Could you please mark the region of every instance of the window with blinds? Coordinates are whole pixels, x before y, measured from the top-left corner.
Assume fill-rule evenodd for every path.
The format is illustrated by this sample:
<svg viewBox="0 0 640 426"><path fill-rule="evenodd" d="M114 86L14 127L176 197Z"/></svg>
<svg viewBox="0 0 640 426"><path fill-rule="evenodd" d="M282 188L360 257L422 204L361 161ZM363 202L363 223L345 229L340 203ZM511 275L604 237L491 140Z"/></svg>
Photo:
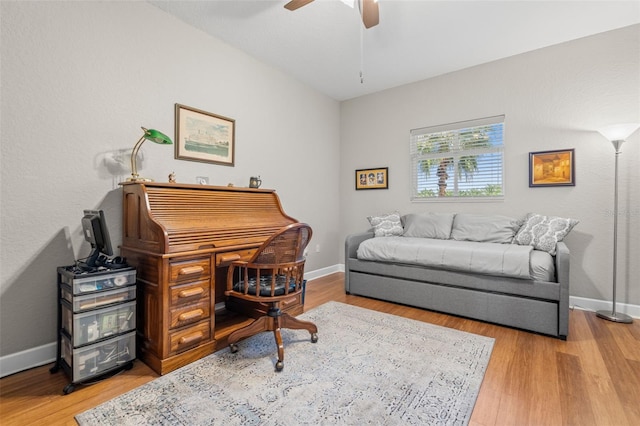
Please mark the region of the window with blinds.
<svg viewBox="0 0 640 426"><path fill-rule="evenodd" d="M412 196L413 201L430 200L453 200L457 199L502 200L504 196L503 169L504 157L504 144L503 137L504 115L486 118L411 130L410 135L410 151L413 183Z"/></svg>

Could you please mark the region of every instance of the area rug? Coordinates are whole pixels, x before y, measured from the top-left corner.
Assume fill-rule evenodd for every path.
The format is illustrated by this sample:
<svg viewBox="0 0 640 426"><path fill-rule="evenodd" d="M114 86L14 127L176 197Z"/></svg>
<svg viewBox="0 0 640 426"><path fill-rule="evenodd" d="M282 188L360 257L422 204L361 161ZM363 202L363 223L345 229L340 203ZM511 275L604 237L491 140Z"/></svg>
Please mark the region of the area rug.
<svg viewBox="0 0 640 426"><path fill-rule="evenodd" d="M312 321L318 326L318 343L311 343L309 333L304 330L282 330L285 347L284 371L275 373L276 348L272 333L263 333L239 342L239 351L233 355L227 348L159 378L75 417L81 425L276 425L331 424L360 425L464 425L468 424L493 347L494 339L336 302L329 302L303 314L300 318Z"/></svg>

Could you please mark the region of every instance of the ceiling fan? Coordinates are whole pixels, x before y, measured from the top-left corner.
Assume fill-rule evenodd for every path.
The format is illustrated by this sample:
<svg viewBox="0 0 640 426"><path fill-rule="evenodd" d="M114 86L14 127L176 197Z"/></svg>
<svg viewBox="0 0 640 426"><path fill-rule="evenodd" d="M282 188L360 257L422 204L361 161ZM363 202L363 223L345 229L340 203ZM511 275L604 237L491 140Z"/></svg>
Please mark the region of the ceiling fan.
<svg viewBox="0 0 640 426"><path fill-rule="evenodd" d="M379 13L377 0L355 0L359 8L365 28L371 28L379 23ZM312 2L314 0L290 0L284 7L289 10L293 11Z"/></svg>

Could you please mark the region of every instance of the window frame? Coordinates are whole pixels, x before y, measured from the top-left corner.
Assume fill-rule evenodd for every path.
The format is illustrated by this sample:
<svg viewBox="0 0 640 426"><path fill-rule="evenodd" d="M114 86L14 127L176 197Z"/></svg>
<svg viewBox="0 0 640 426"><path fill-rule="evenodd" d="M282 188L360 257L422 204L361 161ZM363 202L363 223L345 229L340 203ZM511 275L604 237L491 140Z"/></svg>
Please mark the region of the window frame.
<svg viewBox="0 0 640 426"><path fill-rule="evenodd" d="M503 202L505 197L505 140L504 136L505 120L505 115L494 116L414 129L410 130L410 135L411 197L411 202ZM496 172L499 176L499 195L458 195L458 191L464 191L461 186L459 176L461 172L457 165L461 158L475 157L473 161L480 155L498 154L498 158L492 163L496 169L475 176L487 177ZM424 189L419 191L421 175L420 167L423 161L440 161L441 163L453 157L454 164L444 169L444 188L452 187L455 194L443 196L423 196L419 195ZM465 144L465 136L469 136L476 129L486 133L489 126L499 126L498 141L487 134L487 142L492 141L488 146L481 146L482 140L476 145L461 149L460 144ZM432 143L443 145L446 141L447 148L438 147L434 150L425 152L418 147L420 139L424 140L431 137ZM426 177L436 182L435 178ZM494 184L489 182L486 187ZM452 176L447 173L453 171ZM473 172L469 174L473 178ZM438 136L445 133L448 135Z"/></svg>

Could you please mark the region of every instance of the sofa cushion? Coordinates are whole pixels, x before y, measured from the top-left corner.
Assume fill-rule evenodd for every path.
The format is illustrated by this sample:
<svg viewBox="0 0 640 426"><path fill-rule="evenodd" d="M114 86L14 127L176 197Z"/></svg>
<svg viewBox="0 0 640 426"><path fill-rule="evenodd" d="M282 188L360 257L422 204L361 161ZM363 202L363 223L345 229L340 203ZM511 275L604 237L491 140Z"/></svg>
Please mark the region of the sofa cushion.
<svg viewBox="0 0 640 426"><path fill-rule="evenodd" d="M552 255L556 255L556 244L564 239L567 235L579 221L574 219L551 216L546 216L529 212L524 223L514 238L514 243L533 246L535 249L545 251Z"/></svg>
<svg viewBox="0 0 640 426"><path fill-rule="evenodd" d="M404 218L404 232L403 236L408 237L443 239L449 239L450 237L454 214L450 213L440 213L426 212L424 213L415 213L407 214Z"/></svg>
<svg viewBox="0 0 640 426"><path fill-rule="evenodd" d="M495 243L504 243L511 244L521 225L522 222L508 216L480 214L459 213L454 216L451 238L455 240L462 241L490 242Z"/></svg>
<svg viewBox="0 0 640 426"><path fill-rule="evenodd" d="M496 244L466 241L445 240L425 238L412 238L404 237L372 238L361 242L357 250L357 258L362 260L419 265L429 267L463 271L480 274L512 277L527 280L531 280L530 267L530 262L532 247L509 244Z"/></svg>
<svg viewBox="0 0 640 426"><path fill-rule="evenodd" d="M404 232L401 221L399 212L395 212L393 213L374 216L369 216L367 219L373 228L375 237L396 236L401 236Z"/></svg>

